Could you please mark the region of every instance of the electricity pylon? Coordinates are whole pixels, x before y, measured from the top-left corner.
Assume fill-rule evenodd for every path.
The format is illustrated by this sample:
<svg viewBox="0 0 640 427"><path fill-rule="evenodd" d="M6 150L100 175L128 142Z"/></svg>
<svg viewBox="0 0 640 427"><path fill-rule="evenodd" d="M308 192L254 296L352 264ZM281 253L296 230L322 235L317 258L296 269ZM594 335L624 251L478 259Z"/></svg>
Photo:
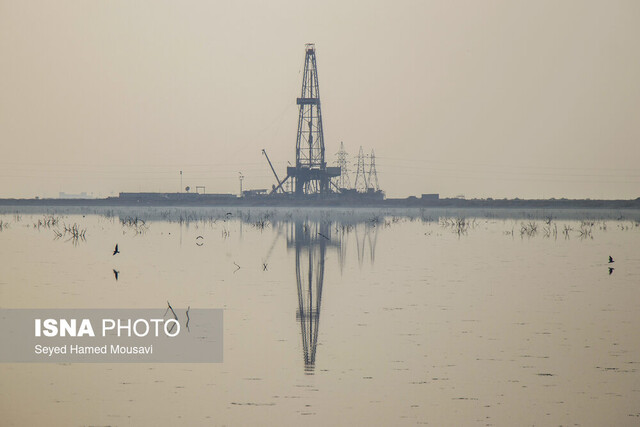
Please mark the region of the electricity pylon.
<svg viewBox="0 0 640 427"><path fill-rule="evenodd" d="M370 157L370 161L368 174L367 179L367 189L374 191L379 191L379 187L376 168L374 150L372 149Z"/></svg>
<svg viewBox="0 0 640 427"><path fill-rule="evenodd" d="M354 183L355 189L359 192L366 192L368 187L367 178L365 171L365 158L363 154L362 146L360 146L357 162L357 169L356 173L355 184Z"/></svg>
<svg viewBox="0 0 640 427"><path fill-rule="evenodd" d="M340 176L337 179L337 184L340 189L348 189L351 187L350 180L348 172L348 153L345 151L343 142L341 142L340 149L336 154L337 157L336 162L336 166L340 168L341 172Z"/></svg>

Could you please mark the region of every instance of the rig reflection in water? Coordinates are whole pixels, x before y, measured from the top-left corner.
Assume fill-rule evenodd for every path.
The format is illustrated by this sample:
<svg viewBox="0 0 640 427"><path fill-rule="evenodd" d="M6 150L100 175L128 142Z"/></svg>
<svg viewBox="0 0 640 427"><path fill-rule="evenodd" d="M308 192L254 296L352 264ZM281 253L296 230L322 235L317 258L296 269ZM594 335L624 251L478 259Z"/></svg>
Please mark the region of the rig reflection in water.
<svg viewBox="0 0 640 427"><path fill-rule="evenodd" d="M349 231L355 231L357 244L359 265L362 266L367 242L372 263L375 257L375 246L377 239L377 225L371 221L349 224L326 221L298 220L294 222L287 222L287 249L295 249L295 271L298 296L298 307L296 313L296 320L300 324L305 373L314 374L315 366L324 279L325 261L327 250L332 249L336 251L341 270L344 264Z"/></svg>

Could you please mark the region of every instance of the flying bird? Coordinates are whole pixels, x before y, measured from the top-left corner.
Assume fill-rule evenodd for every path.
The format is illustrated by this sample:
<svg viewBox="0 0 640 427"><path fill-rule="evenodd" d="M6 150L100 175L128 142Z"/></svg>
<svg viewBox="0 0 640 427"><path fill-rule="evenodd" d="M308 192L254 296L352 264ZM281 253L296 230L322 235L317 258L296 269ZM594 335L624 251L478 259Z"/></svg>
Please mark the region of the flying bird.
<svg viewBox="0 0 640 427"><path fill-rule="evenodd" d="M609 256L609 263L614 263L615 262L612 257L613 256Z"/></svg>
<svg viewBox="0 0 640 427"><path fill-rule="evenodd" d="M114 269L113 268L113 272L115 277L116 282L118 280L119 272L120 271L118 271Z"/></svg>
<svg viewBox="0 0 640 427"><path fill-rule="evenodd" d="M119 253L120 253L118 249L118 244L116 244L115 249L113 253L113 255L115 255Z"/></svg>
<svg viewBox="0 0 640 427"><path fill-rule="evenodd" d="M614 269L613 267L609 267L609 275L611 275L613 273Z"/></svg>

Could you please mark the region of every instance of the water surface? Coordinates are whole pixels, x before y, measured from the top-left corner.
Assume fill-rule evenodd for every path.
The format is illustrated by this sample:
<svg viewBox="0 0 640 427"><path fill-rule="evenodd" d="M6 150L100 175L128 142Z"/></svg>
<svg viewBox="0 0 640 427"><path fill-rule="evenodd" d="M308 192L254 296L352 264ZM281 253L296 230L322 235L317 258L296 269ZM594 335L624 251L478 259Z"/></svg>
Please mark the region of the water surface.
<svg viewBox="0 0 640 427"><path fill-rule="evenodd" d="M1 364L0 402L4 425L355 425L637 425L640 421L640 307L640 216L639 212L414 210L410 211L218 209L63 209L37 210L4 208L0 217L0 305L4 308L151 308L164 307L225 308L224 364ZM112 255L116 242L121 254Z"/></svg>

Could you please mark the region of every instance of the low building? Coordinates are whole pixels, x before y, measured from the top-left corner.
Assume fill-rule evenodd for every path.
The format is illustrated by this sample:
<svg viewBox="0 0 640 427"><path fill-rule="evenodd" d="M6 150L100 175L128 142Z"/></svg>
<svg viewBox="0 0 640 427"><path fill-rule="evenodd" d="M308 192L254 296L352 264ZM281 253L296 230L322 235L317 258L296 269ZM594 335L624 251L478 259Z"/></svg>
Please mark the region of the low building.
<svg viewBox="0 0 640 427"><path fill-rule="evenodd" d="M439 194L437 193L433 193L431 194L422 194L420 199L424 201L439 200Z"/></svg>

